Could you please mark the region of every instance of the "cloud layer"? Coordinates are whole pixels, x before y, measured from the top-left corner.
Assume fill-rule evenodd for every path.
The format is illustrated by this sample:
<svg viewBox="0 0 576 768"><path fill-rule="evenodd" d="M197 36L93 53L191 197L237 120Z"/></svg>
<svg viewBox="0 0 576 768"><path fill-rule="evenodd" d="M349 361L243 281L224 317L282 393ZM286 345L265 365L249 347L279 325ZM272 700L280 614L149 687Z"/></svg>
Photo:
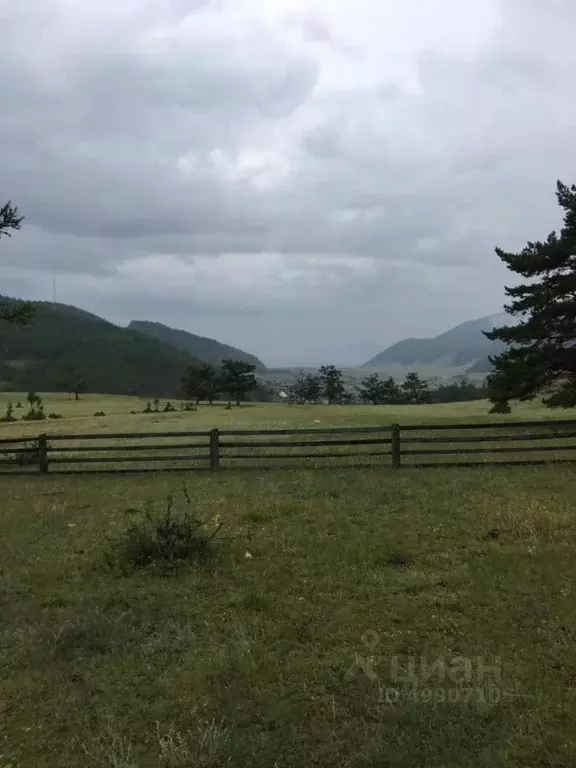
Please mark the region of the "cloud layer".
<svg viewBox="0 0 576 768"><path fill-rule="evenodd" d="M51 299L53 277L57 276L58 298L123 322L135 319L159 320L247 348L270 362L359 362L405 335L436 333L462 320L500 310L506 275L493 253L494 246L521 247L527 239L542 237L560 221L553 194L556 178L576 182L576 107L570 97L576 71L576 8L570 0L435 0L355 0L122 0L33 0L14 4L0 0L3 43L0 49L0 200L13 199L27 218L25 229L1 245L1 292Z"/></svg>

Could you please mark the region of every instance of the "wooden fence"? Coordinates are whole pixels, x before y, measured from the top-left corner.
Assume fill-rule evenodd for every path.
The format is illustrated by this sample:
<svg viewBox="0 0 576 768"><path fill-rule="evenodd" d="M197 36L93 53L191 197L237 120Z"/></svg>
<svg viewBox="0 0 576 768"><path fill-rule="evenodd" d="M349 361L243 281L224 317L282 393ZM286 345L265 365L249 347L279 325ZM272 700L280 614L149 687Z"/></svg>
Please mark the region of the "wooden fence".
<svg viewBox="0 0 576 768"><path fill-rule="evenodd" d="M313 468L341 466L354 467L369 466L399 468L421 467L544 464L576 461L576 420L472 424L383 425L366 427L205 431L138 433L60 434L0 439L0 474L47 474L174 472L239 468L307 467Z"/></svg>

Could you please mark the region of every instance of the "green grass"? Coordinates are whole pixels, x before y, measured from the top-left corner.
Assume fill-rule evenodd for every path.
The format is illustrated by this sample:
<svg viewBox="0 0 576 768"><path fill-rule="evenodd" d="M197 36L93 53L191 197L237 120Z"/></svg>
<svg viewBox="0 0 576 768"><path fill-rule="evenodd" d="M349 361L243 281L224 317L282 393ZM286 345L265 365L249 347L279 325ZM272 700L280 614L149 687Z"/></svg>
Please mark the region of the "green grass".
<svg viewBox="0 0 576 768"><path fill-rule="evenodd" d="M412 768L562 767L576 765L576 597L573 588L576 476L569 466L394 471L377 468L174 475L2 477L0 486L0 767L23 768L172 768L236 766L258 768L317 766ZM146 404L133 398L84 396L78 403L61 395L45 395L46 411L62 412L64 419L53 422L0 425L0 437L51 431L59 433L332 426L427 422L436 424L478 422L489 436L491 421L566 417L533 404L518 408L510 417L487 417L485 403L413 407L247 405L227 411L221 404L190 413L131 415ZM161 505L185 480L202 519L223 521L214 559L189 564L174 572L110 568L111 545L132 523L127 511L151 500ZM417 685L394 678L394 659L403 671L444 660L449 668L457 656L472 664L470 681L421 675ZM501 678L480 679L477 659L492 667L500 657ZM353 664L363 659L371 664L362 672Z"/></svg>
<svg viewBox="0 0 576 768"><path fill-rule="evenodd" d="M383 426L382 431L372 434L306 436L305 440L324 439L371 439L390 440L389 425L398 421L401 425L430 424L440 428L444 425L474 423L482 427L481 432L438 432L433 436L458 438L445 445L416 445L407 443L408 439L430 438L430 433L402 431L403 450L450 450L452 455L404 455L403 464L505 460L538 460L567 459L574 455L574 449L560 450L565 445L576 445L573 438L559 439L545 443L556 451L525 453L513 449L538 448L544 445L534 441L494 443L495 453L465 455L464 450L490 447L491 443L474 444L475 437L497 437L498 433L490 429L491 423L568 418L574 415L569 411L552 411L537 403L521 404L509 416L489 415L489 404L484 401L450 404L414 406L298 406L286 404L247 404L227 410L225 404L201 405L196 412L142 413L147 401L139 398L87 395L76 401L63 394L45 394L45 413L56 412L64 417L57 420L0 424L0 438L35 436L46 431L50 435L142 433L205 431L216 427L220 429L276 429L369 426ZM318 466L327 462L319 456L318 460L289 458L273 459L271 449L251 446L255 441L278 440L279 453L302 454L335 452L342 465L364 464L385 467L391 464L389 444L292 448L289 444L303 437L257 437L223 437L223 443L238 441L248 444L254 459L233 458L232 454L247 453L243 448L222 449L222 467L247 466L249 462L260 466ZM130 453L134 457L159 457L159 461L152 463L123 463L124 469L177 467L204 468L208 466L208 438L199 436L178 441L171 438L154 438L150 444L173 444L173 450L163 452L144 450ZM79 456L66 450L81 446L99 448L99 458L120 457L120 453L106 452L106 442L98 441L74 443L70 441L50 443L59 453L50 453L51 460ZM118 469L118 464L53 464L52 469ZM4 394L0 395L0 412L7 402L25 402L24 395ZM200 456L198 460L174 463L172 456ZM115 440L116 448L138 442L128 437L125 441ZM105 417L94 417L95 412L105 412ZM14 409L17 416L26 410ZM181 404L177 401L172 404L178 409ZM467 443L457 440L470 437ZM383 455L369 456L370 451ZM2 465L2 469L10 470L10 466ZM570 425L567 432L576 431ZM28 471L38 471L31 465Z"/></svg>
<svg viewBox="0 0 576 768"><path fill-rule="evenodd" d="M44 431L56 433L105 432L137 432L226 428L248 429L378 425L399 424L478 422L485 423L506 421L573 418L571 411L551 411L537 402L518 405L509 416L492 416L488 414L489 405L486 401L418 406L373 406L369 405L335 406L317 405L295 406L281 403L261 404L247 404L227 410L224 403L201 405L197 412L185 412L142 414L148 399L128 396L84 395L77 401L59 393L43 393L44 411L60 413L64 417L56 421L32 422L19 421L9 424L0 424L0 436L36 435ZM20 417L27 411L26 393L0 393L0 413L4 412L8 401L15 405L19 400L24 408L14 410L15 416ZM105 412L106 417L94 417L95 412ZM172 404L178 409L180 401L171 400ZM167 401L161 400L162 408Z"/></svg>
<svg viewBox="0 0 576 768"><path fill-rule="evenodd" d="M170 578L154 571L120 573L106 569L107 537L119 534L127 524L125 510L178 489L180 478L6 478L0 484L0 662L0 766L54 768L105 766L167 767L188 766L374 766L444 768L460 766L566 766L575 765L576 601L573 588L576 476L565 468L440 470L392 474L376 471L256 473L196 476L188 485L202 516L219 516L224 523L214 563L186 566ZM459 684L434 678L409 695L406 684L392 680L394 656L402 667L462 656L492 664L501 656L501 681L479 680L474 666L473 692L450 704L426 699L448 697ZM357 656L369 657L382 687L361 674L347 674ZM386 702L386 689L398 690L398 703ZM494 685L503 700L489 703Z"/></svg>

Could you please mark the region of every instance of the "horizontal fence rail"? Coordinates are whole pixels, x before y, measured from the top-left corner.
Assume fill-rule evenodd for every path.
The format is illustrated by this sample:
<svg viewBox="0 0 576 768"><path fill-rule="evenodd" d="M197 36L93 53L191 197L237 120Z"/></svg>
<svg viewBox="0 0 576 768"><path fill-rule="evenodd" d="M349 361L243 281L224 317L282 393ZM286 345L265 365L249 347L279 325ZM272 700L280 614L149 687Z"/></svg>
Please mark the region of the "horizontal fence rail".
<svg viewBox="0 0 576 768"><path fill-rule="evenodd" d="M179 472L241 468L308 467L376 467L407 468L534 465L576 462L576 420L450 424L398 425L258 430L236 429L177 432L73 434L41 435L37 437L0 438L0 474L118 474L148 472Z"/></svg>

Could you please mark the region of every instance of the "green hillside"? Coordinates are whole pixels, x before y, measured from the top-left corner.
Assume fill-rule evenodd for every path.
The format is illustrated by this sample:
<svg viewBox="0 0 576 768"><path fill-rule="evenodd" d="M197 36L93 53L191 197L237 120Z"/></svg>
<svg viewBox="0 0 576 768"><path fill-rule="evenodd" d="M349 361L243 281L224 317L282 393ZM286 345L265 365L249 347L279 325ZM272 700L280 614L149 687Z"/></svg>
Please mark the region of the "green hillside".
<svg viewBox="0 0 576 768"><path fill-rule="evenodd" d="M223 359L230 359L239 360L256 366L256 371L261 372L267 371L265 365L256 357L244 351L209 338L199 336L186 331L171 328L158 322L140 321L132 321L128 328L148 335L184 351L205 362L215 365L219 365Z"/></svg>
<svg viewBox="0 0 576 768"><path fill-rule="evenodd" d="M62 391L72 379L83 381L88 391L94 393L126 394L131 393L149 396L175 397L181 395L181 380L190 364L198 361L185 352L134 330L119 327L97 316L72 306L47 302L33 302L34 314L31 324L21 327L0 322L0 389L11 391ZM15 300L2 299L9 303Z"/></svg>
<svg viewBox="0 0 576 768"><path fill-rule="evenodd" d="M488 331L500 324L507 324L512 322L507 315L497 314L463 323L433 338L411 338L400 341L380 353L363 365L369 367L391 365L415 366L419 364L434 364L458 368L470 365L470 372L486 372L490 370L488 356L496 354L501 351L502 345L498 342L492 342L483 335L482 331Z"/></svg>

